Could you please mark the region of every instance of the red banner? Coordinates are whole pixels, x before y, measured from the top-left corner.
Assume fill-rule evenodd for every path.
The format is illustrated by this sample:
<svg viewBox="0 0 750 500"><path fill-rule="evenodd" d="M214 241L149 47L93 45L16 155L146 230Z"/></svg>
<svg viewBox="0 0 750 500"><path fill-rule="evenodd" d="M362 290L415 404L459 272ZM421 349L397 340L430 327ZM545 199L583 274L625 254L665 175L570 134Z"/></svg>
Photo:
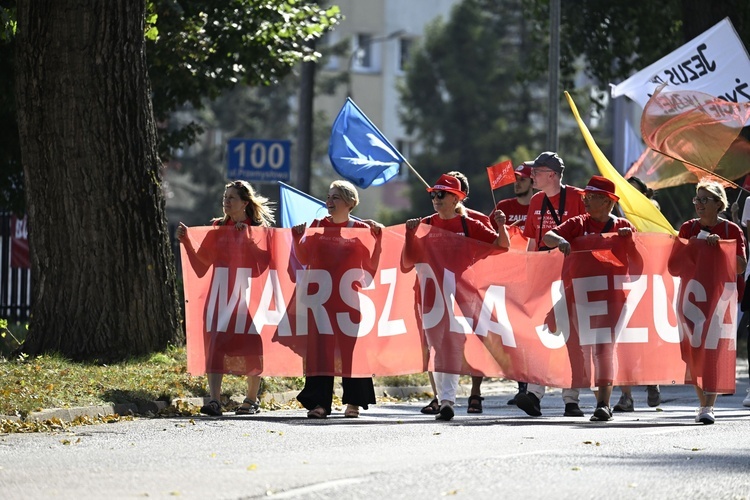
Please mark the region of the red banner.
<svg viewBox="0 0 750 500"><path fill-rule="evenodd" d="M19 219L15 216L10 217L11 240L11 268L30 269L30 259L29 250L27 216Z"/></svg>
<svg viewBox="0 0 750 500"><path fill-rule="evenodd" d="M193 228L187 232L198 254L182 250L184 273L189 371L193 374L209 372L278 376L321 375L381 376L422 372L427 369L455 373L503 377L559 387L591 387L603 379L618 385L696 383L710 391L733 392L735 367L736 295L734 244L724 243L712 248L703 241L684 242L665 235L636 234L634 238L591 236L577 239L568 259L558 252L501 252L491 246L425 224L409 235L402 225L386 228L378 239L365 229L309 229L298 248L293 248L291 230L254 228L239 232L231 227Z"/></svg>

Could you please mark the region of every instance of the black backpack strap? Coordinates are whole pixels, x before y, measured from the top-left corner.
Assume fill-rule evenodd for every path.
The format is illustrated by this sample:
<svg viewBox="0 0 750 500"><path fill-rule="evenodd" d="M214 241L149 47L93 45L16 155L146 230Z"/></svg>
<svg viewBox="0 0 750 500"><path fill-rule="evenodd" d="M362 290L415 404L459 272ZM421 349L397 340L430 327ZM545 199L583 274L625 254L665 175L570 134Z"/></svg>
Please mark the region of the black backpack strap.
<svg viewBox="0 0 750 500"><path fill-rule="evenodd" d="M600 234L608 233L612 228L615 222L615 217L610 214L609 219L603 228Z"/></svg>
<svg viewBox="0 0 750 500"><path fill-rule="evenodd" d="M543 237L543 220L546 213L549 212L555 222L555 226L559 226L561 224L563 216L565 212L565 206L567 191L567 185L562 185L557 213L555 211L547 195L545 194L541 209L541 213L539 225L539 242Z"/></svg>
<svg viewBox="0 0 750 500"><path fill-rule="evenodd" d="M466 216L462 215L461 218L461 220L463 228L464 233L466 237L469 237L469 232L468 225L466 220Z"/></svg>

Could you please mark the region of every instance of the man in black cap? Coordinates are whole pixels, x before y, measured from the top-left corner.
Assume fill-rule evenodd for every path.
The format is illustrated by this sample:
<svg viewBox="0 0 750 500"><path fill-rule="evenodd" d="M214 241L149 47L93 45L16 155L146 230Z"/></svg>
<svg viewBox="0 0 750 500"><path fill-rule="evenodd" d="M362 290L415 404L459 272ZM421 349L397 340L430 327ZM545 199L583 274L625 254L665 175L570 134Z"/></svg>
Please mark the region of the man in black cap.
<svg viewBox="0 0 750 500"><path fill-rule="evenodd" d="M568 219L585 213L585 207L582 198L582 191L578 188L561 184L565 166L563 161L556 152L544 152L533 161L523 163L532 169L531 174L535 188L541 190L531 197L523 235L528 238L527 251L536 251L549 250L542 241L545 234ZM514 398L517 406L531 416L541 416L540 402L546 390L545 386L529 383L526 393L520 393ZM579 406L579 389L568 388L561 391L565 405L565 416L583 417L584 413Z"/></svg>

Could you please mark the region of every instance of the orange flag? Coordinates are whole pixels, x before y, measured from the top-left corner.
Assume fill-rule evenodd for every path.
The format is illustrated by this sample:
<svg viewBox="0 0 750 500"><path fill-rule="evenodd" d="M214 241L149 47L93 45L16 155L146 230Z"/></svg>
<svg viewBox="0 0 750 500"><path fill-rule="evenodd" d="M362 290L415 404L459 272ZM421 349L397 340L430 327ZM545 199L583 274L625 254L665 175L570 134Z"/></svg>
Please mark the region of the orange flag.
<svg viewBox="0 0 750 500"><path fill-rule="evenodd" d="M487 171L491 189L494 190L506 185L511 184L515 182L515 175L513 165L511 160L506 160L497 164L487 167Z"/></svg>
<svg viewBox="0 0 750 500"><path fill-rule="evenodd" d="M718 181L725 185L733 185L730 181L738 178L750 171L750 164L747 160L750 149L750 143L738 134L750 117L750 104L729 102L701 92L688 90L668 91L658 88L644 109L641 124L642 136L649 148L630 169L626 176L636 175L654 189L689 183L695 183L704 178Z"/></svg>

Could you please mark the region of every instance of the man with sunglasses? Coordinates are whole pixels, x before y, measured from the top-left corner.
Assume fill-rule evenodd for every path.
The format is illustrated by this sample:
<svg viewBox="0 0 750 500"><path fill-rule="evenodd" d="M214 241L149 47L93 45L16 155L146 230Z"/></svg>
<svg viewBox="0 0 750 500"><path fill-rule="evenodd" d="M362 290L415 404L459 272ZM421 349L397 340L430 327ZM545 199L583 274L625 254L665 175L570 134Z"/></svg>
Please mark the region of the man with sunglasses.
<svg viewBox="0 0 750 500"><path fill-rule="evenodd" d="M530 202L523 235L528 238L527 251L535 251L550 250L543 244L543 237L549 231L571 218L585 213L585 207L582 198L582 191L578 188L561 184L565 166L561 157L555 152L542 152L534 161L525 162L524 165L530 167L534 186L541 191L533 195ZM545 386L529 383L526 393L520 393L514 398L517 406L531 416L542 416L540 402L546 390ZM584 417L584 413L579 406L579 389L566 388L561 392L565 406L564 416Z"/></svg>
<svg viewBox="0 0 750 500"><path fill-rule="evenodd" d="M615 193L615 186L612 181L601 176L593 175L584 191L583 200L586 210L585 214L567 219L565 222L546 233L542 240L548 248L556 248L567 257L571 254L571 242L583 236L610 233L615 233L621 237L630 238L636 229L627 219L610 215L619 198ZM585 345L580 340L580 333L591 333L588 326L582 324L575 326L577 322L574 317L570 328L579 332L579 341L572 344L577 347L571 347L571 339L568 343L574 381L580 378L590 379L590 366L593 364L595 383L598 388L597 395L597 406L590 421L608 421L612 419L612 410L610 403L614 379L613 340L593 345ZM625 298L623 292L611 292L607 297L607 303L613 306L609 309L616 317L624 304ZM621 252L618 256L618 247L614 246L612 250L621 262L620 266L626 266L629 260L640 262L637 258L629 259L630 252ZM579 260L577 264L580 268L601 271L597 263ZM633 249L632 239L628 239L625 249ZM566 276L565 266L562 274ZM618 321L610 317L610 321Z"/></svg>

